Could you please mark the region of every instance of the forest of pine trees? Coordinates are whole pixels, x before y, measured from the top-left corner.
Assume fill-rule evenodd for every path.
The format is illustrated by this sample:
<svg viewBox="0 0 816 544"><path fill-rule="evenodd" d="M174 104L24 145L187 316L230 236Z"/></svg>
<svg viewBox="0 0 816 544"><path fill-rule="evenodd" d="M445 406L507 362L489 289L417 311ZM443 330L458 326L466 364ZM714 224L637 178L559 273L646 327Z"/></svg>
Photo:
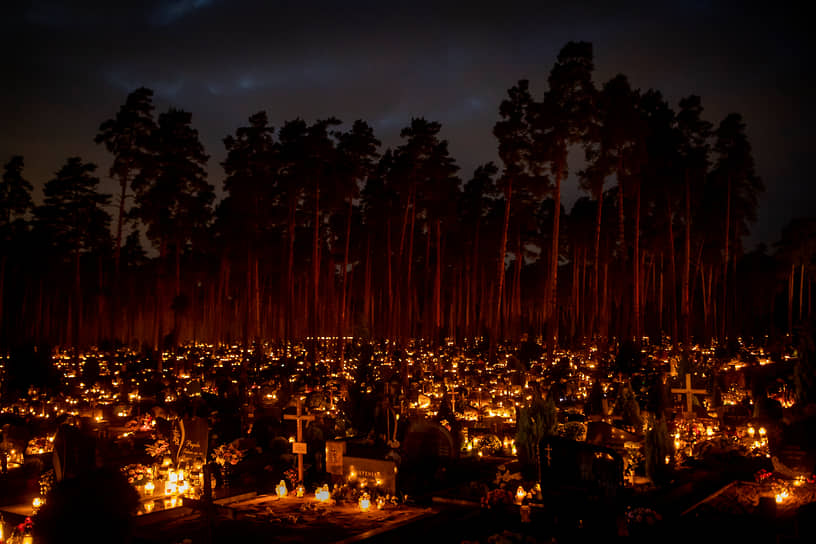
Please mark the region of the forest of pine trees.
<svg viewBox="0 0 816 544"><path fill-rule="evenodd" d="M119 182L118 194L99 193L99 167L73 156L44 184L42 204L35 205L22 156L6 160L0 186L0 343L5 349L26 342L81 346L117 342L154 348L192 341L251 343L257 340L297 340L317 336L341 336L515 340L528 333L566 346L593 339L660 337L700 341L787 332L811 315L816 220L792 220L777 247L746 252L742 243L755 219L764 184L757 176L744 120L736 112L715 123L706 120L701 97L689 96L673 106L656 90L634 90L624 74L598 85L593 79L593 51L589 43L569 43L560 51L544 89L532 89L524 79L509 89L493 128L501 164L485 163L470 174L460 171L436 122L415 117L401 132L401 144L385 150L365 120L347 124L331 117L309 123L297 117L274 128L262 110L224 140L223 179L208 179L208 158L190 112L174 109L156 114L150 89L135 89L94 138L111 154L110 177ZM584 195L567 211L559 203L569 172L577 173ZM573 149L583 149L585 162L569 164ZM216 203L215 184L223 185L224 199Z"/></svg>

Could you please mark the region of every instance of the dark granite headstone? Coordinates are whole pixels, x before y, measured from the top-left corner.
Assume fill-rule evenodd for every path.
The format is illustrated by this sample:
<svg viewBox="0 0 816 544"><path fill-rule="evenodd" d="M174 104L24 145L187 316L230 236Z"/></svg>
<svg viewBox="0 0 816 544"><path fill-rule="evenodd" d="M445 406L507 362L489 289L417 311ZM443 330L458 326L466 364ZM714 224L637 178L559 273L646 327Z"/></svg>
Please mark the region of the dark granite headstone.
<svg viewBox="0 0 816 544"><path fill-rule="evenodd" d="M594 488L606 495L614 495L623 482L623 461L620 455L610 448L566 439L559 437L545 437L540 444L540 459L543 485Z"/></svg>
<svg viewBox="0 0 816 544"><path fill-rule="evenodd" d="M209 438L209 429L207 420L203 418L195 417L187 419L182 421L184 442L181 446L181 455L194 459L198 457L202 459L207 459Z"/></svg>
<svg viewBox="0 0 816 544"><path fill-rule="evenodd" d="M54 441L53 462L56 479L60 481L66 478L81 475L95 468L96 455L94 438L83 433L76 427L69 425L61 425L57 430Z"/></svg>
<svg viewBox="0 0 816 544"><path fill-rule="evenodd" d="M453 437L447 429L438 423L422 420L423 421L412 422L406 431L403 443L403 451L406 461L427 458L449 459L458 457L458 452Z"/></svg>

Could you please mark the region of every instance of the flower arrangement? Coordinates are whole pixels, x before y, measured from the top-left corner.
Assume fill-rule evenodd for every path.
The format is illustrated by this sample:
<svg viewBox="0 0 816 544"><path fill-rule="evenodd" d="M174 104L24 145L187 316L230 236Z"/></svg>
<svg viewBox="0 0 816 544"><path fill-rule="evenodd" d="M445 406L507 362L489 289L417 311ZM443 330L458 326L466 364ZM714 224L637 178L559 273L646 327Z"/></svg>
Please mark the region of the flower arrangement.
<svg viewBox="0 0 816 544"><path fill-rule="evenodd" d="M294 468L290 468L284 471L284 476L287 481L290 485L290 487L295 488L298 483L298 473Z"/></svg>
<svg viewBox="0 0 816 544"><path fill-rule="evenodd" d="M642 465L645 459L640 443L628 441L624 443L625 453L623 457L624 463L624 476L627 481L631 480L635 473Z"/></svg>
<svg viewBox="0 0 816 544"><path fill-rule="evenodd" d="M626 519L630 528L637 526L637 527L650 526L654 525L662 519L661 515L652 509L645 507L639 507L635 508L629 507L626 513Z"/></svg>
<svg viewBox="0 0 816 544"><path fill-rule="evenodd" d="M147 481L152 479L152 473L151 469L141 464L129 464L121 468L122 473L127 477L129 483L135 486L144 485Z"/></svg>
<svg viewBox="0 0 816 544"><path fill-rule="evenodd" d="M520 472L511 472L505 464L497 466L496 478L495 476L494 483L498 486L502 486L502 485L515 480L522 481L522 476Z"/></svg>
<svg viewBox="0 0 816 544"><path fill-rule="evenodd" d="M216 463L223 467L227 465L237 465L243 457L245 453L244 451L239 449L232 443L226 443L228 444L223 444L215 448L212 453L212 456Z"/></svg>
<svg viewBox="0 0 816 544"><path fill-rule="evenodd" d="M513 503L513 496L506 488L496 488L488 492L486 496L481 499L482 507L489 508L504 505L509 505Z"/></svg>
<svg viewBox="0 0 816 544"><path fill-rule="evenodd" d="M146 452L152 457L156 459L170 453L170 449L169 444L166 440L162 439L156 439L153 443L145 446Z"/></svg>
<svg viewBox="0 0 816 544"><path fill-rule="evenodd" d="M55 473L53 469L49 469L41 474L38 481L40 496L45 497L47 496L53 486L56 479L55 477Z"/></svg>
<svg viewBox="0 0 816 544"><path fill-rule="evenodd" d="M145 413L139 417L131 420L126 423L126 428L130 431L151 431L155 426L155 420L150 413Z"/></svg>
<svg viewBox="0 0 816 544"><path fill-rule="evenodd" d="M759 469L754 475L754 480L758 483L765 481L772 477L773 473L765 469Z"/></svg>
<svg viewBox="0 0 816 544"><path fill-rule="evenodd" d="M35 455L53 452L53 438L51 437L42 436L33 438L28 443L25 452L26 455Z"/></svg>

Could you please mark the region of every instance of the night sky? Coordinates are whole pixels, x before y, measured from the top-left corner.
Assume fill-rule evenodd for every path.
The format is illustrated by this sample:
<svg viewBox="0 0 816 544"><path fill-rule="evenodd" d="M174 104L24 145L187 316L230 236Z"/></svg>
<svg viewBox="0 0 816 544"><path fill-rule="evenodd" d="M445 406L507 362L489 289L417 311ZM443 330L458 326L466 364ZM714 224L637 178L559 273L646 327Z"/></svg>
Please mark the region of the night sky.
<svg viewBox="0 0 816 544"><path fill-rule="evenodd" d="M170 106L191 110L210 159L211 184L222 186L223 139L257 110L266 109L273 126L298 116L309 120L334 115L349 123L358 117L369 121L385 145L397 145L399 130L414 116L438 120L466 179L477 164L496 159L496 143L491 131L507 88L525 77L538 98L546 90L546 78L559 49L569 40L591 40L595 48L597 85L622 71L637 89L661 89L673 105L686 94L701 94L708 119L716 124L731 110L744 115L759 172L767 187L751 241L773 242L790 217L812 214L816 206L816 190L805 162L815 115L804 99L812 97L807 17L777 3L763 10L743 7L741 2L628 3L626 8L606 6L617 2L410 1L392 7L391 2L234 0L146 0L9 1L0 5L0 159L4 164L12 154L25 154L28 175L37 193L70 154L99 163L104 189L115 193L115 185L106 176L111 157L92 141L100 122L112 116L132 89L142 85L153 89L158 112ZM569 209L579 192L573 179L566 186L563 203Z"/></svg>

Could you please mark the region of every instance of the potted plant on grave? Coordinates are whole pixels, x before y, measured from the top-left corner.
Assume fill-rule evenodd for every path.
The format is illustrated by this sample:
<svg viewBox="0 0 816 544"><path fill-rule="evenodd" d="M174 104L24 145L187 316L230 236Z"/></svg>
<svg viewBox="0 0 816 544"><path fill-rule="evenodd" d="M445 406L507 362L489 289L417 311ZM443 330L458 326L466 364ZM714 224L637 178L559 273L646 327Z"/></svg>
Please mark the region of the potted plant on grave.
<svg viewBox="0 0 816 544"><path fill-rule="evenodd" d="M224 487L229 487L230 483L230 478L233 467L239 463L245 454L243 450L238 449L236 442L230 442L219 446L214 449L211 456L221 469Z"/></svg>
<svg viewBox="0 0 816 544"><path fill-rule="evenodd" d="M128 480L129 483L141 492L146 484L153 479L152 469L140 463L128 464L121 468L122 472Z"/></svg>

